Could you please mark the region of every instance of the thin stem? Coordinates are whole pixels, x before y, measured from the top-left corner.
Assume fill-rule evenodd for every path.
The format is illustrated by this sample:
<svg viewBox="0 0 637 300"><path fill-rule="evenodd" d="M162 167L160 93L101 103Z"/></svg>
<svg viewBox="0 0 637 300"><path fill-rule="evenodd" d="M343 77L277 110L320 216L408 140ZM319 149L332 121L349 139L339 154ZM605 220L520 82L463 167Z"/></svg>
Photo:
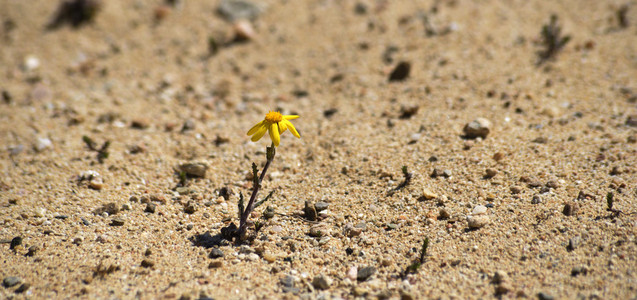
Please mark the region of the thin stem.
<svg viewBox="0 0 637 300"><path fill-rule="evenodd" d="M261 186L261 182L262 182L271 163L274 157L274 153L270 158L266 154L267 159L266 163L260 175L257 183L253 187L252 194L248 203L241 217L240 222L240 226L238 232L240 239L244 236L247 229L247 220L249 216L254 208L254 204ZM274 149L274 144L272 143L271 147ZM252 174L255 176L257 174Z"/></svg>

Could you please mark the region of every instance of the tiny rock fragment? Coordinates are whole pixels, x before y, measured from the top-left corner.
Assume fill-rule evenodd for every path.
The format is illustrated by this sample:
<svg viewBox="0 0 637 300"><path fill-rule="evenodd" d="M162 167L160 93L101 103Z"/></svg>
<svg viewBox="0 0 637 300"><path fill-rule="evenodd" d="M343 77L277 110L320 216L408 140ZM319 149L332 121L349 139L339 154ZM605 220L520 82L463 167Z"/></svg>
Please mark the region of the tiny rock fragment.
<svg viewBox="0 0 637 300"><path fill-rule="evenodd" d="M155 264L152 260L148 259L144 259L143 261L142 259L141 265L142 267L147 268L152 268Z"/></svg>
<svg viewBox="0 0 637 300"><path fill-rule="evenodd" d="M332 283L332 279L325 275L321 274L322 275L315 276L312 281L312 285L316 288L322 290L328 290Z"/></svg>
<svg viewBox="0 0 637 300"><path fill-rule="evenodd" d="M143 118L138 118L140 119L136 119L131 122L131 127L135 129L145 129L149 127L150 127L150 120Z"/></svg>
<svg viewBox="0 0 637 300"><path fill-rule="evenodd" d="M106 213L109 215L114 215L120 212L120 207L115 202L111 202L103 205L92 212L96 215L103 215L101 214Z"/></svg>
<svg viewBox="0 0 637 300"><path fill-rule="evenodd" d="M8 276L10 277L5 277L3 280L3 286L9 288L7 287L12 287L22 282L22 279L18 277L12 276Z"/></svg>
<svg viewBox="0 0 637 300"><path fill-rule="evenodd" d="M491 281L492 283L497 284L498 284L509 281L508 280L508 274L505 272L501 270L499 270L495 272Z"/></svg>
<svg viewBox="0 0 637 300"><path fill-rule="evenodd" d="M217 12L223 17L227 20L233 22L237 20L246 19L251 20L255 19L262 13L264 9L256 4L250 1L242 0L222 0L217 8Z"/></svg>
<svg viewBox="0 0 637 300"><path fill-rule="evenodd" d="M485 171L485 173L484 178L489 179L495 177L497 174L497 170L496 170L492 168L487 168Z"/></svg>
<svg viewBox="0 0 637 300"><path fill-rule="evenodd" d="M637 127L637 114L635 114L628 116L628 117L625 124L628 126L633 127Z"/></svg>
<svg viewBox="0 0 637 300"><path fill-rule="evenodd" d="M111 221L110 225L113 226L123 226L125 222L125 220L121 218L113 218Z"/></svg>
<svg viewBox="0 0 637 300"><path fill-rule="evenodd" d="M326 227L322 225L318 224L320 225L315 225L310 228L309 235L312 237L319 237L323 236L328 235L328 231Z"/></svg>
<svg viewBox="0 0 637 300"><path fill-rule="evenodd" d="M366 266L368 267L364 267L358 270L356 278L359 281L365 281L371 277L376 272L376 268L372 266Z"/></svg>
<svg viewBox="0 0 637 300"><path fill-rule="evenodd" d="M579 209L579 204L578 204L575 202L567 202L569 203L565 203L563 210L564 211L562 211L565 216L572 216L576 215Z"/></svg>
<svg viewBox="0 0 637 300"><path fill-rule="evenodd" d="M427 188L423 188L423 192L422 197L426 200L430 200L438 198L438 195L433 192Z"/></svg>
<svg viewBox="0 0 637 300"><path fill-rule="evenodd" d="M190 163L186 163L179 166L179 170L182 172L186 173L186 175L197 177L205 177L206 172L208 168L207 164L203 162L188 162Z"/></svg>
<svg viewBox="0 0 637 300"><path fill-rule="evenodd" d="M105 188L105 185L103 181L102 177L93 177L89 182L88 187L95 190L101 190Z"/></svg>
<svg viewBox="0 0 637 300"><path fill-rule="evenodd" d="M464 137L470 139L474 139L479 137L485 139L490 132L491 122L484 118L478 118L473 121L465 125L463 129Z"/></svg>
<svg viewBox="0 0 637 300"><path fill-rule="evenodd" d="M393 70L390 74L389 79L390 82L398 81L402 81L406 79L409 76L411 68L411 64L408 62L404 62L405 61L398 63L398 64Z"/></svg>
<svg viewBox="0 0 637 300"><path fill-rule="evenodd" d="M209 258L215 259L218 258L222 258L224 255L223 251L217 248L213 248L210 253L209 256Z"/></svg>
<svg viewBox="0 0 637 300"><path fill-rule="evenodd" d="M446 209L442 208L439 212L438 219L443 220L449 219L451 216L451 214Z"/></svg>
<svg viewBox="0 0 637 300"><path fill-rule="evenodd" d="M522 189L522 187L515 185L510 187L510 190L512 194L517 194L521 193Z"/></svg>
<svg viewBox="0 0 637 300"><path fill-rule="evenodd" d="M468 216L467 219L468 227L471 229L477 229L483 227L488 224L490 220L488 216L489 215L483 214L482 215Z"/></svg>
<svg viewBox="0 0 637 300"><path fill-rule="evenodd" d="M329 204L325 202L318 202L314 204L314 207L317 212L321 212L328 209Z"/></svg>
<svg viewBox="0 0 637 300"><path fill-rule="evenodd" d="M35 143L34 145L34 149L38 152L41 152L51 147L52 145L52 143L50 139L48 138L38 138Z"/></svg>
<svg viewBox="0 0 637 300"><path fill-rule="evenodd" d="M317 212L313 204L309 201L305 201L304 215L307 220L312 221L316 221L317 217Z"/></svg>
<svg viewBox="0 0 637 300"><path fill-rule="evenodd" d="M472 215L478 215L485 214L487 211L487 207L483 205L478 205L475 207L474 208L472 212Z"/></svg>
<svg viewBox="0 0 637 300"><path fill-rule="evenodd" d="M243 20L236 22L233 27L234 28L235 36L235 40L238 41L245 41L252 40L256 38L256 33L253 26L252 26L251 22L250 22L246 20Z"/></svg>

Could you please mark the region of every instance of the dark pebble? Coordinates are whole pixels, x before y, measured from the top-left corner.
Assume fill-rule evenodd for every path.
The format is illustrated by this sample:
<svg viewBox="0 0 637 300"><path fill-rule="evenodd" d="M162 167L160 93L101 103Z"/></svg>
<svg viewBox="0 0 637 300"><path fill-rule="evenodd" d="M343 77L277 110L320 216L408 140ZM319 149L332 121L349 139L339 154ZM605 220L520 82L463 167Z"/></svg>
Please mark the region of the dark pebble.
<svg viewBox="0 0 637 300"><path fill-rule="evenodd" d="M196 212L196 208L194 204L192 202L188 202L184 208L184 212L188 214L192 214Z"/></svg>
<svg viewBox="0 0 637 300"><path fill-rule="evenodd" d="M534 195L531 201L532 204L538 204L542 202L542 200L540 196L538 195Z"/></svg>
<svg viewBox="0 0 637 300"><path fill-rule="evenodd" d="M208 257L214 259L223 257L224 255L223 251L217 248L213 248L210 253Z"/></svg>
<svg viewBox="0 0 637 300"><path fill-rule="evenodd" d="M542 292L541 292L537 294L539 300L553 300L554 298L554 297L546 293Z"/></svg>
<svg viewBox="0 0 637 300"><path fill-rule="evenodd" d="M37 253L38 250L39 252L39 247L34 245L34 246L29 247L26 256L32 257L33 256Z"/></svg>
<svg viewBox="0 0 637 300"><path fill-rule="evenodd" d="M125 222L125 220L121 218L115 218L111 220L110 226L123 226Z"/></svg>
<svg viewBox="0 0 637 300"><path fill-rule="evenodd" d="M400 62L394 69L391 73L389 77L389 82L396 81L401 81L406 79L409 75L411 67L411 64L407 62Z"/></svg>
<svg viewBox="0 0 637 300"><path fill-rule="evenodd" d="M68 216L64 215L59 215L54 217L57 219L59 219L63 220L68 218Z"/></svg>
<svg viewBox="0 0 637 300"><path fill-rule="evenodd" d="M84 218L82 216L81 220L83 225L88 226L90 225L90 222Z"/></svg>
<svg viewBox="0 0 637 300"><path fill-rule="evenodd" d="M325 202L316 202L314 206L317 212L320 212L326 210L328 208L329 204Z"/></svg>
<svg viewBox="0 0 637 300"><path fill-rule="evenodd" d="M21 245L23 240L22 237L18 236L19 237L14 237L11 241L10 245L10 249L13 249L18 246Z"/></svg>
<svg viewBox="0 0 637 300"><path fill-rule="evenodd" d="M576 215L579 209L579 205L575 202L565 203L563 210L563 214L567 216L572 216Z"/></svg>
<svg viewBox="0 0 637 300"><path fill-rule="evenodd" d="M367 266L369 267L365 267L358 270L357 276L357 280L360 281L364 281L368 279L376 272L376 268L372 266Z"/></svg>
<svg viewBox="0 0 637 300"><path fill-rule="evenodd" d="M310 201L305 201L304 214L305 218L310 221L316 221L317 217L317 212L314 206Z"/></svg>
<svg viewBox="0 0 637 300"><path fill-rule="evenodd" d="M588 273L588 269L586 267L582 266L575 266L571 271L571 276L575 277L576 276L581 275L585 275Z"/></svg>
<svg viewBox="0 0 637 300"><path fill-rule="evenodd" d="M157 205L154 203L149 203L151 202L147 203L145 210L145 212L151 213L155 213L156 211Z"/></svg>
<svg viewBox="0 0 637 300"><path fill-rule="evenodd" d="M493 208L495 205L492 203L487 203L485 206L488 208Z"/></svg>
<svg viewBox="0 0 637 300"><path fill-rule="evenodd" d="M22 282L22 279L18 277L12 276L8 276L10 277L5 277L3 280L3 286L8 288L11 287L12 287Z"/></svg>
<svg viewBox="0 0 637 300"><path fill-rule="evenodd" d="M28 290L30 288L30 284L28 283L22 283L15 291L15 293L19 294L24 292Z"/></svg>
<svg viewBox="0 0 637 300"><path fill-rule="evenodd" d="M155 263L151 260L147 259L144 259L143 261L142 259L141 266L145 268L149 268L153 267Z"/></svg>

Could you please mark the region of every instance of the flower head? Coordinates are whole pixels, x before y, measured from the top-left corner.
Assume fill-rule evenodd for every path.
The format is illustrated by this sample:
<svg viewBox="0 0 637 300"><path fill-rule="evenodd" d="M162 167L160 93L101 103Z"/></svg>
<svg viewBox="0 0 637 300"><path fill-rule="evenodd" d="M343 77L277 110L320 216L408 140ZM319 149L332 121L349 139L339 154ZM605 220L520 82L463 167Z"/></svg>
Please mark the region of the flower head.
<svg viewBox="0 0 637 300"><path fill-rule="evenodd" d="M294 126L289 120L295 119L300 117L297 115L283 115L279 112L271 111L265 116L265 119L254 126L247 132L247 135L252 135L251 141L256 142L262 138L267 130L274 145L278 146L280 142L280 135L284 132L289 128L293 135L300 139L300 135Z"/></svg>

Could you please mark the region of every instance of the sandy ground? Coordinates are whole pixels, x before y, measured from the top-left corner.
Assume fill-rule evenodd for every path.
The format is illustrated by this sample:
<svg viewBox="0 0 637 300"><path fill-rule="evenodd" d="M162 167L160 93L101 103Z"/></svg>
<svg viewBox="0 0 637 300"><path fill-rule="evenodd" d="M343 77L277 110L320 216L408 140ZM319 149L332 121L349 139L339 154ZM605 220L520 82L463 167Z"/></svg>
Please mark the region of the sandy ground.
<svg viewBox="0 0 637 300"><path fill-rule="evenodd" d="M255 33L239 29L249 40L237 43L233 24L218 13L219 1L182 0L175 7L160 1L104 0L93 21L75 28L67 23L47 30L60 2L0 0L0 88L2 95L0 106L0 261L0 298L173 299L391 298L416 299L532 298L547 299L634 299L637 295L637 2L633 1L328 1L268 1L259 4L259 14L248 21ZM250 163L264 164L268 137L254 144L245 133L271 109L301 116L293 121L302 136L300 140L285 132L260 196L274 189L273 198L251 217L264 225L253 241L240 245L214 240L221 228L237 220L238 193L250 194ZM563 34L572 37L553 60L537 66L542 27L552 14L556 14ZM208 167L204 177L181 180L177 168L188 162L199 162ZM469 140L462 128L479 117L488 120L488 134ZM421 268L410 273L405 270L419 255L424 239L430 240ZM406 79L389 81L393 69L403 61L411 66ZM319 204L319 219L311 222L302 212L306 201ZM97 151L90 150L81 137L90 137L98 149L108 140L107 157L99 161ZM401 189L403 165L413 177ZM264 207L269 205L275 216L264 220ZM625 24L617 12L626 4ZM607 196L613 195L613 210L608 209Z"/></svg>

